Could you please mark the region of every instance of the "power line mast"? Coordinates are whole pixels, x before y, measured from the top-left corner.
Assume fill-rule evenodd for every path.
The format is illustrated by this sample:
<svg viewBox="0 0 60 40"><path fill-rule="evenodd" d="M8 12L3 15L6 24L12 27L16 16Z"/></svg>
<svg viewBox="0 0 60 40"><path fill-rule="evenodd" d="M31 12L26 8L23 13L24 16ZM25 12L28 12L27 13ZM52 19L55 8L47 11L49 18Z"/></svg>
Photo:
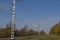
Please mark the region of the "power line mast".
<svg viewBox="0 0 60 40"><path fill-rule="evenodd" d="M40 23L38 23L39 33L39 37L40 35L40 29L41 31L40 27Z"/></svg>
<svg viewBox="0 0 60 40"><path fill-rule="evenodd" d="M15 31L15 18L16 6L16 0L13 0L12 12L12 20L11 31L11 40L15 40L14 35L14 31L15 33L14 29Z"/></svg>

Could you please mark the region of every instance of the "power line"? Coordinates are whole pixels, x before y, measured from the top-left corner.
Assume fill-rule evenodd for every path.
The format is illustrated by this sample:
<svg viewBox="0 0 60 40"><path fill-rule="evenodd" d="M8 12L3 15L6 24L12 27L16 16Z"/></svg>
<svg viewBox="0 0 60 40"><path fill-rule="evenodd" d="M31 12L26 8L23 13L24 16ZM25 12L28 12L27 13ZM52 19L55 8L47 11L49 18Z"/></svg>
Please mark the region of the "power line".
<svg viewBox="0 0 60 40"><path fill-rule="evenodd" d="M8 12L3 9L7 9L5 8L7 7L3 6L4 7L0 6L0 11L4 12L5 13L9 14L10 17L12 15ZM3 15L5 15L4 13ZM8 16L8 15L7 14L7 16Z"/></svg>
<svg viewBox="0 0 60 40"><path fill-rule="evenodd" d="M0 12L0 14L8 17L11 18L11 17L7 15Z"/></svg>
<svg viewBox="0 0 60 40"><path fill-rule="evenodd" d="M1 11L6 13L4 14L5 13L0 13L0 14L8 17L11 18L11 15L13 14L11 14L6 11L2 9L3 10L0 10ZM17 20L20 21L19 19L21 18L16 17ZM7 16L7 14L8 14L8 15Z"/></svg>
<svg viewBox="0 0 60 40"><path fill-rule="evenodd" d="M11 18L11 14L7 12L4 10L0 10L0 14L7 17ZM17 20L20 21L19 19L21 18L16 17ZM5 14L3 13L1 12L5 12ZM7 16L7 14L8 14L8 15Z"/></svg>
<svg viewBox="0 0 60 40"><path fill-rule="evenodd" d="M0 11L4 12L4 13L9 15L10 16L12 15L8 12L2 9Z"/></svg>
<svg viewBox="0 0 60 40"><path fill-rule="evenodd" d="M12 11L12 8L10 8L9 6L11 5L11 6L13 5L11 2L10 5L5 5L6 7ZM6 10L1 10L4 11L6 13L10 16L13 14L8 12ZM20 18L15 17L19 20ZM22 1L22 0L19 0ZM8 7L9 7L9 8ZM32 16L31 17L32 17Z"/></svg>
<svg viewBox="0 0 60 40"><path fill-rule="evenodd" d="M0 7L3 9L8 9L8 7L11 11L12 9L11 10L12 4L11 3L9 4L0 4Z"/></svg>

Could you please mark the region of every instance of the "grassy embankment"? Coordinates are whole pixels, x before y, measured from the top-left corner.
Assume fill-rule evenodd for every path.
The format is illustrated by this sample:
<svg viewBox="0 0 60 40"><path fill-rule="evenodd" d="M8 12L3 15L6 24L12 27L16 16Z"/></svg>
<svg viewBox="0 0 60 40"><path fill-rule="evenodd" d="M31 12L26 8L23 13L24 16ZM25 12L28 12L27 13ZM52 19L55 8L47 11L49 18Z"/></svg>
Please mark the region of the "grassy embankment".
<svg viewBox="0 0 60 40"><path fill-rule="evenodd" d="M38 37L34 36L32 37L15 37L15 40L60 40L60 36L42 36ZM0 40L11 40L8 38L0 38Z"/></svg>

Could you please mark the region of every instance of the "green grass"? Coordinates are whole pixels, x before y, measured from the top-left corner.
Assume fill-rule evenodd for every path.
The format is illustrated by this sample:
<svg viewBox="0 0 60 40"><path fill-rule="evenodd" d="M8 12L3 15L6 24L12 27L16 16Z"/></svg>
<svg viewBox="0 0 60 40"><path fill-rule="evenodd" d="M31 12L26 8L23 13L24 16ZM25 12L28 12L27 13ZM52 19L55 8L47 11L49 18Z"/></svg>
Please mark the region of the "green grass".
<svg viewBox="0 0 60 40"><path fill-rule="evenodd" d="M44 36L36 37L38 36L35 36L31 37L15 37L15 40L60 40L60 36ZM0 40L11 40L8 38L0 38Z"/></svg>
<svg viewBox="0 0 60 40"><path fill-rule="evenodd" d="M60 40L60 36L42 36L35 38L29 40Z"/></svg>

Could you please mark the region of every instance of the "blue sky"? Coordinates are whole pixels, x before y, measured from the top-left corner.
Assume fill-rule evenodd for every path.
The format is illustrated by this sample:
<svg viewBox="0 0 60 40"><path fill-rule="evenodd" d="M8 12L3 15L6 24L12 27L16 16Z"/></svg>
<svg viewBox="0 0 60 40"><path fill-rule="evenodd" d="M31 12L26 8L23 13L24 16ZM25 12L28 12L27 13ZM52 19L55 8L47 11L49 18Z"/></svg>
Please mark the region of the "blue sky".
<svg viewBox="0 0 60 40"><path fill-rule="evenodd" d="M39 26L38 27L38 23L40 23L40 28L46 30L44 31L49 31L51 27L60 21L60 0L26 0L22 1L18 0L16 3L16 25L17 27L15 28L19 28L19 29L23 27L23 26L27 24L28 26L29 24L29 28L35 28L33 29L38 30ZM9 15L6 13L2 11L1 13L6 14L7 16L1 14L0 15L0 26L2 27L3 25L3 27L8 23L10 23L8 22L12 19L8 17L9 16ZM0 0L0 5L3 5L1 6L6 5L11 6L8 4L12 3L12 0ZM9 10L9 6L8 8L6 7L8 9L3 9L8 12L8 10L10 14L12 12L10 11ZM33 26L35 27L32 27Z"/></svg>

